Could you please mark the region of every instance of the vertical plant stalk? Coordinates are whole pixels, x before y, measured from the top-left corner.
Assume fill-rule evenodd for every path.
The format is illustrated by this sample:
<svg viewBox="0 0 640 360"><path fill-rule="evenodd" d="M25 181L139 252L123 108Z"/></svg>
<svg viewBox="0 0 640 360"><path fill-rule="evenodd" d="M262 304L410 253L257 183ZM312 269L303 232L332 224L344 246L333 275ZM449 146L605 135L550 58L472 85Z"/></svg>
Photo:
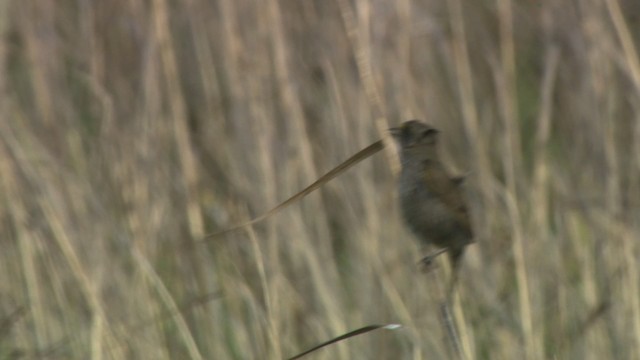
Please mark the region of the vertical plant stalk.
<svg viewBox="0 0 640 360"><path fill-rule="evenodd" d="M79 287L81 293L90 309L92 317L90 337L92 358L100 360L104 353L108 353L114 358L122 355L114 350L118 348L119 343L113 334L108 322L100 296L99 287L89 274L89 266L83 264L73 244L70 231L63 215L68 213L65 203L58 198L59 192L51 182L42 182L41 179L48 179L51 175L38 168L32 167L23 149L24 144L20 144L14 133L6 131L3 137L7 150L6 155L10 152L21 172L28 182L41 186L42 195L38 196L35 205L40 209L52 235L53 240L60 250ZM31 242L38 237L29 238L25 237L23 240L29 242L20 245L25 251L30 252L34 251ZM45 316L44 307L46 300L42 298L42 308L33 308L32 312L40 312L35 316ZM31 275L34 282L28 286L39 286L35 273ZM27 264L33 268L26 271L36 271L36 264ZM30 295L41 297L40 288L37 292ZM26 254L31 258L26 261L34 261L33 255ZM42 332L39 336L41 341L46 332ZM32 148L34 144L29 141L27 147ZM26 123L26 119L22 119L22 123ZM27 211L24 207L21 211ZM15 180L17 175L13 175Z"/></svg>
<svg viewBox="0 0 640 360"><path fill-rule="evenodd" d="M624 253L624 262L626 266L626 291L625 298L631 308L633 335L632 335L635 342L635 350L630 350L628 355L635 354L633 357L640 358L640 297L637 295L640 294L640 278L639 274L640 270L635 256L638 252L638 240L628 228L625 228L622 238Z"/></svg>
<svg viewBox="0 0 640 360"><path fill-rule="evenodd" d="M506 180L506 189L507 208L511 222L513 241L513 249L515 262L522 332L524 337L525 355L526 359L538 359L541 355L534 325L529 281L528 279L524 243L523 226L519 206L518 184L517 179L522 177L522 163L519 130L515 61L515 49L513 37L513 17L511 0L498 0L498 10L500 41L500 63L495 75L498 92L498 101L500 106L504 130L503 164Z"/></svg>
<svg viewBox="0 0 640 360"><path fill-rule="evenodd" d="M264 303L267 315L267 331L271 346L272 353L270 353L268 357L278 359L282 358L282 352L280 344L278 328L278 321L281 317L274 313L276 310L273 305L275 299L273 297L274 295L271 291L272 282L268 277L265 267L264 257L261 250L255 233L252 227L248 227L248 232L254 257L255 259L261 286L262 288Z"/></svg>
<svg viewBox="0 0 640 360"><path fill-rule="evenodd" d="M292 134L291 138L297 142L296 147L298 149L301 160L301 165L304 170L304 174L307 178L317 178L310 146L311 143L306 127L304 114L299 97L295 89L293 77L290 72L289 55L287 48L286 37L283 28L283 21L280 7L277 0L269 0L267 5L268 9L268 21L272 32L274 63L278 89L281 93L283 108L288 119L287 123L292 127Z"/></svg>
<svg viewBox="0 0 640 360"><path fill-rule="evenodd" d="M368 17L363 14L361 18L365 24L361 27L366 30L361 31L356 21L356 17L347 0L337 0L350 44L353 50L356 61L356 65L359 77L363 85L369 105L374 109L376 119L385 118L386 112L384 104L373 75L373 67L371 63L371 51L370 40L368 35L369 23ZM369 5L365 2L359 2L364 13L368 14Z"/></svg>
<svg viewBox="0 0 640 360"><path fill-rule="evenodd" d="M193 244L205 234L202 212L198 199L198 165L192 148L188 125L186 106L180 83L180 75L170 29L168 3L164 0L154 0L151 5L152 12L151 17L153 39L158 47L160 58L160 64L163 75L169 109L170 121L173 127L175 145L181 169L182 182L185 190L186 216L190 237L186 240L191 251L184 255L192 258L188 261L192 269L199 292L210 292L209 283L206 279L205 265L199 259L198 252L193 251ZM136 255L146 273L150 276L166 303L170 300L173 308L174 302L169 293L162 285L159 278L152 272L151 265L147 265L146 260L141 251L142 247L135 247ZM193 358L201 358L199 351L196 347L188 328L185 324L178 324L187 348ZM204 311L206 317L212 316L205 307ZM162 92L158 95L162 97Z"/></svg>
<svg viewBox="0 0 640 360"><path fill-rule="evenodd" d="M623 15L619 4L617 0L606 0L605 2L618 37L623 49L624 54L627 65L627 69L632 79L638 93L640 93L640 61L638 56L638 52L634 44L633 37Z"/></svg>
<svg viewBox="0 0 640 360"><path fill-rule="evenodd" d="M18 246L22 270L25 281L23 290L26 295L26 300L29 311L33 318L33 327L32 331L36 346L41 349L48 345L47 329L43 298L38 278L36 263L38 262L33 242L41 240L27 228L28 220L28 211L18 195L24 190L19 187L20 182L17 175L17 169L14 162L11 158L10 152L6 143L6 137L10 136L5 121L0 126L2 128L0 142L0 174L0 181L7 204L11 204L7 210L15 227L16 239Z"/></svg>
<svg viewBox="0 0 640 360"><path fill-rule="evenodd" d="M153 0L153 27L156 41L160 51L161 63L163 67L171 118L174 126L176 145L181 166L186 193L187 218L191 237L195 239L202 237L204 229L200 206L197 200L197 185L198 175L195 157L192 151L186 116L186 108L180 86L180 76L174 51L174 47L169 30L167 3L163 0Z"/></svg>
<svg viewBox="0 0 640 360"><path fill-rule="evenodd" d="M163 282L145 256L139 251L137 247L132 247L132 255L140 269L156 290L165 305L173 315L174 322L189 354L192 359L200 360L203 359L188 326L173 297Z"/></svg>
<svg viewBox="0 0 640 360"><path fill-rule="evenodd" d="M455 354L458 359L463 360L468 358L462 348L455 321L453 318L449 304L449 299L448 299L442 303L440 307L440 314L442 323L445 330L453 348Z"/></svg>
<svg viewBox="0 0 640 360"><path fill-rule="evenodd" d="M37 113L44 126L48 127L52 126L54 122L55 110L54 92L52 92L52 71L51 67L57 54L45 53L47 49L51 51L55 49L47 44L42 35L55 33L53 23L53 3L43 3L32 1L24 1L17 4L19 8L18 15L25 20L20 22L21 30L24 35L27 57L29 63L31 75L31 84L33 91L33 96Z"/></svg>
<svg viewBox="0 0 640 360"><path fill-rule="evenodd" d="M552 107L553 91L557 73L557 69L559 57L559 49L551 44L547 49L545 60L544 73L541 86L541 95L540 110L538 115L535 141L533 185L533 189L531 193L535 227L538 231L545 232L538 235L541 237L547 237L546 230L548 228L547 215L549 191L549 170L547 152L547 147L549 139L551 126L550 123Z"/></svg>
<svg viewBox="0 0 640 360"><path fill-rule="evenodd" d="M547 249L555 255L562 257L560 246L554 239L550 239L549 226L549 199L550 195L549 182L549 158L547 150L551 129L551 123L552 103L559 59L559 50L554 44L547 43L544 65L544 72L541 84L539 112L538 114L533 157L533 182L531 190L528 196L531 205L533 226L532 233L539 241L550 245ZM559 292L564 291L562 282L558 282Z"/></svg>
<svg viewBox="0 0 640 360"><path fill-rule="evenodd" d="M458 88L466 136L471 146L471 151L478 175L479 188L483 194L483 198L488 199L490 203L495 203L491 194L490 173L491 168L479 126L478 113L476 105L476 96L474 92L474 86L471 65L467 47L467 39L462 6L460 0L448 0L448 5L453 36L452 41L452 47L454 66L458 83ZM453 314L459 329L459 339L463 356L467 359L473 359L471 342L463 312L459 300L452 303L454 309ZM490 222L485 219L484 223Z"/></svg>
<svg viewBox="0 0 640 360"><path fill-rule="evenodd" d="M390 167L393 173L396 174L400 171L400 164L394 149L393 142L385 131L388 127L388 122L386 118L386 108L373 74L373 66L371 62L371 42L369 37L370 11L370 7L368 1L359 1L360 8L363 9L359 14L363 25L359 26L354 13L349 4L349 0L337 0L338 4L349 42L354 53L358 75L365 91L366 97L369 104L374 110L374 116L379 133L381 134L386 147L385 156Z"/></svg>
<svg viewBox="0 0 640 360"><path fill-rule="evenodd" d="M640 101L640 62L631 32L628 27L619 4L617 0L605 0L606 5L624 53L624 59L627 65L626 71L631 75L636 91L635 98L635 102ZM640 357L640 300L637 295L640 292L638 284L638 270L637 261L632 254L637 254L637 238L635 242L632 235L626 230L623 237L622 236L625 258L625 264L627 268L627 285L625 286L628 291L628 298L630 302L633 318L632 322L633 326L635 345L635 351L636 357ZM639 142L640 130L640 121L636 121L636 127L634 133L636 149L640 148ZM640 172L640 156L636 150L635 155L635 173ZM634 166L633 160L630 165Z"/></svg>
<svg viewBox="0 0 640 360"><path fill-rule="evenodd" d="M483 141L485 137L480 130L472 70L467 45L467 39L462 7L460 0L448 0L447 4L449 9L452 32L452 39L451 44L454 66L460 99L460 103L466 138L470 145L470 154L474 157L472 163L476 164L474 169L477 173L479 187L484 199L488 201L487 207L494 207L495 203L491 185L490 172L491 167L485 142ZM488 219L484 219L482 223L489 223Z"/></svg>
<svg viewBox="0 0 640 360"><path fill-rule="evenodd" d="M92 358L96 359L100 359L102 354L105 350L118 348L114 345L117 343L110 331L103 306L99 297L98 291L94 281L89 277L87 268L82 263L58 214L66 213L55 207L53 201L42 198L39 204L51 229L54 238L65 257L92 311L93 320L92 325L91 341L92 351ZM106 342L106 348L104 346L103 341Z"/></svg>

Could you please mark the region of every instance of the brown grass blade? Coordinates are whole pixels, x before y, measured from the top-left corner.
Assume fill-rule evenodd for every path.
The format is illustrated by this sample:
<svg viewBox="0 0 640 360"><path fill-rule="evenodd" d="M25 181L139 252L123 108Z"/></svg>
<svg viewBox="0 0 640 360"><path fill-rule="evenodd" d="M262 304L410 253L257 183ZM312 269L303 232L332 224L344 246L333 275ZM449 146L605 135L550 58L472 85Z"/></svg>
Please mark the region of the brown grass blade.
<svg viewBox="0 0 640 360"><path fill-rule="evenodd" d="M320 187L329 181L358 163L376 153L384 148L384 144L382 140L378 140L357 153L333 169L322 176L317 180L307 187L268 211L250 220L222 231L208 234L202 239L204 241L221 236L230 232L238 230L266 219L288 206L293 204Z"/></svg>
<svg viewBox="0 0 640 360"><path fill-rule="evenodd" d="M396 324L386 324L384 325L371 325L360 328L352 331L320 344L303 352L288 359L289 360L293 360L298 359L328 345L359 335L367 333L381 328L391 330L395 330L403 326L402 325Z"/></svg>

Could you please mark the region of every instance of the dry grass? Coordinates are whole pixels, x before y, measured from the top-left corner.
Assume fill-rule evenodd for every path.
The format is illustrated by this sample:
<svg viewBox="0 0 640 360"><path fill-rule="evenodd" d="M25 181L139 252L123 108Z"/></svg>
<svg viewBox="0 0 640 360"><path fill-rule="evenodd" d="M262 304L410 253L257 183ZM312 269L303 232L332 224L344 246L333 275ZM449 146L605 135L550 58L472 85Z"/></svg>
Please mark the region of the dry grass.
<svg viewBox="0 0 640 360"><path fill-rule="evenodd" d="M640 359L640 52L640 5L633 0L527 1L376 1L358 0L78 1L0 0L0 358L93 359L281 359L350 330L377 323L402 323L403 330L373 332L324 349L308 357L316 359L443 359L452 355L437 313L444 270L422 275L414 264L424 254L400 221L394 193L393 156L375 155L287 210L251 228L205 244L198 242L205 233L218 231L267 210L381 136L386 127L411 118L425 119L443 130L443 153L452 170L469 173L467 183L479 242L470 248L462 269L457 312L463 348L471 359Z"/></svg>

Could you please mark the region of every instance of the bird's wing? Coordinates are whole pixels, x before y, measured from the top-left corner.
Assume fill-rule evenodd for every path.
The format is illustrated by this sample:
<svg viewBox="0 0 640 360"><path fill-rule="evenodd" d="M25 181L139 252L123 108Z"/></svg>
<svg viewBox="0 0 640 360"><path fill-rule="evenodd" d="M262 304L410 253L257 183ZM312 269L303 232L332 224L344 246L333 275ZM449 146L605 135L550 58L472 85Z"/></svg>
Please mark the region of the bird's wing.
<svg viewBox="0 0 640 360"><path fill-rule="evenodd" d="M449 208L456 218L458 222L471 236L472 234L470 219L465 200L463 196L463 192L460 186L462 182L460 178L450 178L441 163L431 161L425 167L424 178L425 183L430 192Z"/></svg>

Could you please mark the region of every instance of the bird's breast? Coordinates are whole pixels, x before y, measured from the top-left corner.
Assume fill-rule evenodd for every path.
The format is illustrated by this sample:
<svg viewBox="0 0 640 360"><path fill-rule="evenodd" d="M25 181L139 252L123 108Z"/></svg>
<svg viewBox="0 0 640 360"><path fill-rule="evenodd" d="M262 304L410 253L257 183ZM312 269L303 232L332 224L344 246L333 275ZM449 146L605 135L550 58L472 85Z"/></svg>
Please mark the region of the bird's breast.
<svg viewBox="0 0 640 360"><path fill-rule="evenodd" d="M415 235L422 241L444 247L450 246L454 242L464 242L468 241L466 234L462 231L455 214L421 179L425 178L418 173L412 173L409 168L409 171L402 171L398 183L399 198L403 217L408 226Z"/></svg>

